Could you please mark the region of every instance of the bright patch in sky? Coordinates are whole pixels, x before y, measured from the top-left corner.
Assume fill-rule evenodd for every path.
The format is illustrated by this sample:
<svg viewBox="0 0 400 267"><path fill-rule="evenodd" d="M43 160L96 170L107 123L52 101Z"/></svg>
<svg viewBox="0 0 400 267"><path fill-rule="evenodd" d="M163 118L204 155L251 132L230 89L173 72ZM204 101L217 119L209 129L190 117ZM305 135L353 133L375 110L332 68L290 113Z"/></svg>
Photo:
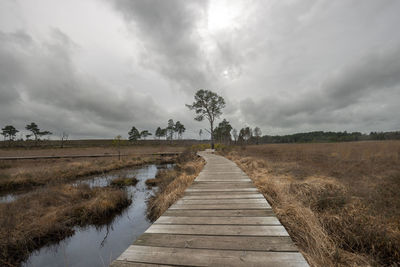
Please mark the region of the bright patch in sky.
<svg viewBox="0 0 400 267"><path fill-rule="evenodd" d="M208 15L208 19L207 23L208 29L211 33L219 31L228 29L237 26L237 20L240 14L240 3L231 1L219 0L221 1L211 1L209 4Z"/></svg>

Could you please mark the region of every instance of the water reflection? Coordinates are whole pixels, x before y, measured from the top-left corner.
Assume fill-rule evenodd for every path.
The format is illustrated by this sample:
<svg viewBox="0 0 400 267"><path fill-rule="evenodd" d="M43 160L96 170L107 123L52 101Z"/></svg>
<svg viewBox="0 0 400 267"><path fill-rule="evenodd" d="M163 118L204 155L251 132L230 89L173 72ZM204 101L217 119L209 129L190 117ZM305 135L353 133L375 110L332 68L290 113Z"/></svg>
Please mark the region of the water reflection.
<svg viewBox="0 0 400 267"><path fill-rule="evenodd" d="M13 194L9 194L1 196L0 197L0 203L8 203L14 201L17 197L17 195Z"/></svg>
<svg viewBox="0 0 400 267"><path fill-rule="evenodd" d="M122 214L115 218L111 225L101 227L91 226L84 228L75 227L76 233L71 237L64 240L57 245L43 248L33 253L26 263L22 266L77 266L107 266L141 235L151 224L147 219L146 212L147 205L146 200L152 193L145 184L145 181L150 178L154 178L159 168L172 168L172 164L157 166L152 164L140 169L123 170L94 178L89 180L83 180L78 183L86 183L92 186L106 186L114 178L122 175L126 177L136 176L139 181L135 187L131 186L127 187L128 193L132 194L132 203Z"/></svg>

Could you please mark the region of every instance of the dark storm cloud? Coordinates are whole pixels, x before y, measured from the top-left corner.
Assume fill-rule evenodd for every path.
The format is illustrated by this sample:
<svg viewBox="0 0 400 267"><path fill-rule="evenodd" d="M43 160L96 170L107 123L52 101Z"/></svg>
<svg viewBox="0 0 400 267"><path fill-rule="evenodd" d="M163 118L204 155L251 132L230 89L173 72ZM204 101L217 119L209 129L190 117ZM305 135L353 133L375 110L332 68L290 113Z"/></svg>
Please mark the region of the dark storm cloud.
<svg viewBox="0 0 400 267"><path fill-rule="evenodd" d="M197 29L201 19L205 16L207 5L207 1L187 1L173 0L169 1L157 0L140 0L136 1L124 0L112 0L116 8L122 13L124 17L135 29L135 34L138 33L140 38L144 45L145 51L142 57L142 64L161 73L174 82L178 83L182 90L192 92L199 88L209 88L213 83L213 78L209 68L209 64L205 58L206 55L201 46L201 41Z"/></svg>
<svg viewBox="0 0 400 267"><path fill-rule="evenodd" d="M323 83L320 88L314 88L294 98L286 98L262 99L258 101L247 99L240 103L241 111L246 119L256 124L285 129L300 129L309 127L322 128L329 126L336 128L345 128L365 130L372 130L371 120L378 124L382 120L386 120L387 130L396 129L398 121L396 113L400 112L398 104L400 93L400 46L383 51L366 55L353 64L345 67L335 73Z"/></svg>
<svg viewBox="0 0 400 267"><path fill-rule="evenodd" d="M94 79L78 72L71 59L75 49L79 49L77 45L58 29L52 29L51 34L51 41L39 43L31 38L28 34L23 32L9 33L0 32L0 76L1 80L0 91L1 106L0 111L0 121L7 123L17 123L19 127L23 127L26 123L33 121L57 133L64 131L70 132L77 137L84 136L112 137L120 133L121 129L127 130L135 122L144 126L151 126L145 123L151 120L157 121L162 113L150 97L138 95L128 90L122 97L100 84Z"/></svg>

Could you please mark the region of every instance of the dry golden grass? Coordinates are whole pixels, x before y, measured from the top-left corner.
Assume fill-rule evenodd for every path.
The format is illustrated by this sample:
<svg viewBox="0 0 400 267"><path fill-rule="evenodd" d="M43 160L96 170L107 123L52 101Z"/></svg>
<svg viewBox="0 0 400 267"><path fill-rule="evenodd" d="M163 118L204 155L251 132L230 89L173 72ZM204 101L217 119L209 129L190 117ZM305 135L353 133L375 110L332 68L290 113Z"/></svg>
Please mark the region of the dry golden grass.
<svg viewBox="0 0 400 267"><path fill-rule="evenodd" d="M34 147L29 149L25 148L0 148L0 157L10 157L37 156L49 156L72 155L80 155L103 154L118 154L118 153L115 147L109 145L109 146L84 147L78 148L36 148ZM136 156L144 154L160 152L173 152L182 151L185 149L184 145L180 146L158 145L151 146L147 145L134 145L130 146L121 146L121 154L126 155L136 155Z"/></svg>
<svg viewBox="0 0 400 267"><path fill-rule="evenodd" d="M159 172L156 178L151 184L158 186L158 189L155 196L151 197L148 203L147 212L149 220L155 221L159 217L176 201L183 196L185 190L194 180L203 167L205 163L203 159L199 157L193 152L186 152L178 157L178 162L175 168L176 169Z"/></svg>
<svg viewBox="0 0 400 267"><path fill-rule="evenodd" d="M386 141L384 142L368 142L321 144L289 144L250 146L244 149L237 148L227 156L236 162L252 179L271 204L275 212L305 256L311 266L355 266L400 265L400 141Z"/></svg>
<svg viewBox="0 0 400 267"><path fill-rule="evenodd" d="M28 256L31 251L43 245L58 241L73 233L73 227L77 225L82 226L88 224L101 224L109 222L113 219L114 215L132 202L125 191L112 188L90 188L86 185L81 185L77 187L69 185L61 185L44 189L22 197L11 203L4 203L0 204L0 266L16 266Z"/></svg>
<svg viewBox="0 0 400 267"><path fill-rule="evenodd" d="M171 158L144 157L140 158L136 157L127 157L120 160L116 159L74 159L42 160L7 162L2 162L0 165L4 167L0 169L0 193L9 192L17 190L29 190L36 187L51 184L67 183L85 176L99 174L113 170L129 167L138 166L155 162L164 163L171 162Z"/></svg>

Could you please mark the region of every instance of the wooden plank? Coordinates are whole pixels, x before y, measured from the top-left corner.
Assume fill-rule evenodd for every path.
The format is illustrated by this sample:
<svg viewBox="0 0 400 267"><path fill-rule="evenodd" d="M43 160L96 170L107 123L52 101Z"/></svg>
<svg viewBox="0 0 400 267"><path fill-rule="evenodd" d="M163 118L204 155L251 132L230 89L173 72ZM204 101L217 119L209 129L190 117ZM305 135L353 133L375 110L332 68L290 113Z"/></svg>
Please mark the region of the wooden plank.
<svg viewBox="0 0 400 267"><path fill-rule="evenodd" d="M269 237L247 236L213 236L191 235L161 234L153 234L145 233L136 240L134 244L144 246L169 247L181 248L210 249L240 250L253 251L283 251L288 252L290 251L295 252L299 250L297 248L289 237Z"/></svg>
<svg viewBox="0 0 400 267"><path fill-rule="evenodd" d="M207 189L199 188L201 189L193 188L189 188L185 191L190 192L257 192L259 191L255 188L241 188L227 189L219 188L215 189L211 188Z"/></svg>
<svg viewBox="0 0 400 267"><path fill-rule="evenodd" d="M245 189L243 190L251 189L255 189L253 185L246 185L228 184L221 184L221 183L219 184L212 185L206 184L208 185L200 184L196 184L189 187L189 189L202 189L206 190L211 189L216 190L221 189L228 190L232 190Z"/></svg>
<svg viewBox="0 0 400 267"><path fill-rule="evenodd" d="M254 186L254 185L251 180L242 178L226 178L212 177L208 177L206 178L200 178L195 180L194 184L201 183L247 183L245 182L250 183Z"/></svg>
<svg viewBox="0 0 400 267"><path fill-rule="evenodd" d="M252 225L176 225L158 224L154 224L146 230L146 233L155 233L178 234L207 235L226 235L249 236L288 236L288 234L284 227L280 225L267 226L261 225L254 226Z"/></svg>
<svg viewBox="0 0 400 267"><path fill-rule="evenodd" d="M265 199L263 195L259 193L248 193L242 194L244 193L238 193L234 194L230 193L232 194L185 194L182 200L197 199L205 199L203 200L210 199Z"/></svg>
<svg viewBox="0 0 400 267"><path fill-rule="evenodd" d="M154 224L193 224L216 225L280 225L279 220L275 217L179 217L165 216L161 216Z"/></svg>
<svg viewBox="0 0 400 267"><path fill-rule="evenodd" d="M209 216L218 217L234 217L265 216L274 216L272 209L254 210L173 210L169 209L162 215L171 216L175 216L198 217Z"/></svg>
<svg viewBox="0 0 400 267"><path fill-rule="evenodd" d="M250 199L252 198L248 199L181 199L176 202L177 205L192 204L199 204L203 205L212 204L250 204L254 203L255 204L262 203L266 203L266 200L261 198L256 198Z"/></svg>
<svg viewBox="0 0 400 267"><path fill-rule="evenodd" d="M240 195L249 194L260 194L257 190L257 192L246 191L240 192L220 191L216 192L204 191L188 192L188 190L186 190L184 194L185 195L204 195L202 196L211 195L229 195L242 194Z"/></svg>
<svg viewBox="0 0 400 267"><path fill-rule="evenodd" d="M173 265L155 264L146 263L134 262L124 261L116 260L109 266L112 267L155 267L159 266L166 267L172 267Z"/></svg>
<svg viewBox="0 0 400 267"><path fill-rule="evenodd" d="M205 205L197 204L176 204L172 205L169 209L173 210L176 209L180 209L201 210L225 210L230 209L232 210L237 209L241 210L242 209L252 210L257 209L269 209L271 208L267 202L265 200L265 203L256 203L250 204L246 203L242 204L209 204Z"/></svg>
<svg viewBox="0 0 400 267"><path fill-rule="evenodd" d="M191 187L198 186L211 186L209 187L216 186L235 186L250 187L254 187L254 184L249 180L245 181L232 181L228 182L220 181L211 181L213 182L206 181L196 181L193 183L192 183Z"/></svg>
<svg viewBox="0 0 400 267"><path fill-rule="evenodd" d="M205 249L172 248L160 247L153 247L132 245L117 259L122 261L161 264L166 264L182 266L288 266L293 267L308 266L301 254L296 252L274 252L252 251L213 250Z"/></svg>

